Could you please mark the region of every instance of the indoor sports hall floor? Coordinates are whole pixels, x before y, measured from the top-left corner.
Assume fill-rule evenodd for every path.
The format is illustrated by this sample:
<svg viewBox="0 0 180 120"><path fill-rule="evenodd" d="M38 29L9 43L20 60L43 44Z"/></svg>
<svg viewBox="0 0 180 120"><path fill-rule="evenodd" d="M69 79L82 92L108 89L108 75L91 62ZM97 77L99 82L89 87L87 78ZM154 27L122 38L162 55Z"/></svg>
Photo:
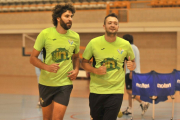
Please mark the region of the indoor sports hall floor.
<svg viewBox="0 0 180 120"><path fill-rule="evenodd" d="M0 120L42 120L42 115L41 108L37 108L38 97L37 82L36 77L32 76L27 77L19 76L0 76L0 86L1 84L0 91ZM64 120L90 120L88 102L89 89L88 86L89 85L88 80L76 80L73 82L74 86L71 96L70 102L65 115ZM166 102L162 102L158 104L155 105L155 120L169 120L171 119L172 109L172 104L171 99L167 99L169 100ZM134 115L133 120L152 120L152 103L144 116L141 116L141 110L138 102L134 102ZM176 92L175 98L174 116L174 120L180 120L180 93ZM121 109L122 110L126 109L127 105L127 96L125 93L123 103ZM121 118L117 118L117 120L130 120L131 116L124 116Z"/></svg>

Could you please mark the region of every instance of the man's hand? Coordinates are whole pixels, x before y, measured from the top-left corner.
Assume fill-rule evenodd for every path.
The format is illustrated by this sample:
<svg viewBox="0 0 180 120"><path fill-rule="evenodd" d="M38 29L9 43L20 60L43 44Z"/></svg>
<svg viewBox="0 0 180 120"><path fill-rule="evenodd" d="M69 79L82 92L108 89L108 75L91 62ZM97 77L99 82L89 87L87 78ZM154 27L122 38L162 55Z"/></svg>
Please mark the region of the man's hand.
<svg viewBox="0 0 180 120"><path fill-rule="evenodd" d="M106 73L106 67L104 62L103 65L96 69L94 73L100 75L105 75Z"/></svg>
<svg viewBox="0 0 180 120"><path fill-rule="evenodd" d="M66 77L69 77L70 80L75 80L78 74L78 70L73 70L67 73L70 74Z"/></svg>
<svg viewBox="0 0 180 120"><path fill-rule="evenodd" d="M47 65L46 69L45 70L49 72L57 73L57 72L60 67L59 68L59 63L54 63L50 65Z"/></svg>
<svg viewBox="0 0 180 120"><path fill-rule="evenodd" d="M131 61L130 56L129 57L127 63L127 68L131 71L133 71L135 69L134 62Z"/></svg>

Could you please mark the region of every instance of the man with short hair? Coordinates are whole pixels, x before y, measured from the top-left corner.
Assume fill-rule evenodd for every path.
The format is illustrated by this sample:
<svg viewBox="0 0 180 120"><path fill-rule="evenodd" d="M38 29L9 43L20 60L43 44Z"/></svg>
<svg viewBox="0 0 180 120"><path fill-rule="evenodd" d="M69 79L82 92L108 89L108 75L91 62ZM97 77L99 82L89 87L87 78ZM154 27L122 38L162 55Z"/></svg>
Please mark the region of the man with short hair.
<svg viewBox="0 0 180 120"><path fill-rule="evenodd" d="M52 18L54 26L49 28L44 29L38 36L35 42L34 47L30 59L31 64L41 69L39 84L40 101L41 103L43 115L43 120L63 120L64 115L69 102L71 92L73 87L72 80L75 80L78 74L79 68L79 53L80 39L78 34L70 29L72 25L72 18L75 12L75 7L70 4L66 4L62 5L56 5L53 10ZM43 50L44 61L42 62L37 58L42 48ZM73 69L73 62L75 66ZM72 57L73 59L75 61L72 61Z"/></svg>
<svg viewBox="0 0 180 120"><path fill-rule="evenodd" d="M125 78L126 86L126 90L128 94L128 103L129 105L126 110L122 112L124 116L125 115L128 115L132 113L132 109L131 111L132 105L132 70L131 72L128 68L127 70L127 65L126 67L126 73ZM141 73L140 68L140 55L139 50L136 45L133 44L133 36L129 34L127 34L123 36L123 39L127 40L130 43L133 50L135 56L136 68L133 70L137 73ZM136 95L135 98L140 104L142 111L142 115L144 115L144 114L148 108L149 107L149 103L147 102L143 102L145 101L140 100L140 96Z"/></svg>
<svg viewBox="0 0 180 120"><path fill-rule="evenodd" d="M131 71L135 69L134 55L133 52L132 48L129 42L121 38L117 37L117 34L119 26L119 22L117 16L113 13L108 15L107 15L104 20L104 24L103 26L105 30L105 35L97 37L91 40L86 47L86 48L83 54L83 58L82 65L84 69L88 72L90 72L90 94L89 98L90 114L93 120L116 120L119 110L120 110L123 98L124 90L125 79L124 60L126 58L128 59L127 64L128 69L132 70ZM93 61L92 66L88 63L93 56Z"/></svg>

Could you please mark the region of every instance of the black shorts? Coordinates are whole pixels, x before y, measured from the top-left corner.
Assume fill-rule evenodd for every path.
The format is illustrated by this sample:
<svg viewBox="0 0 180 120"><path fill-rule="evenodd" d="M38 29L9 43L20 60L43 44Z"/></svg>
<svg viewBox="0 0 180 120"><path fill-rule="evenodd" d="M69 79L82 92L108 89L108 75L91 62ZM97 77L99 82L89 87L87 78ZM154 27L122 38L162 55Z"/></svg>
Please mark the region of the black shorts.
<svg viewBox="0 0 180 120"><path fill-rule="evenodd" d="M117 118L118 113L121 107L122 102L123 98L123 94L100 94L90 93L89 99L90 113L90 114L93 119L94 120L116 120Z"/></svg>
<svg viewBox="0 0 180 120"><path fill-rule="evenodd" d="M131 73L127 73L125 76L126 89L132 90L132 79L129 78L129 74Z"/></svg>
<svg viewBox="0 0 180 120"><path fill-rule="evenodd" d="M63 105L68 106L69 101L71 92L73 87L73 85L59 86L57 87L47 86L39 84L39 88L40 102L42 107L45 107L51 104L53 100L54 101L58 103Z"/></svg>

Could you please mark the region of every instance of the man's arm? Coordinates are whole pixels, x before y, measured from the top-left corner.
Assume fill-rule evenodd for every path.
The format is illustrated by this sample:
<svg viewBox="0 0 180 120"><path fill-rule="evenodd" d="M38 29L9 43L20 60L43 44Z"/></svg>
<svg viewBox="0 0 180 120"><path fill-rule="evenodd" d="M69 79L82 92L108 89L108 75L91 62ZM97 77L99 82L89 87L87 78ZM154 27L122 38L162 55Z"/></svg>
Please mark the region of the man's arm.
<svg viewBox="0 0 180 120"><path fill-rule="evenodd" d="M88 72L94 73L95 74L102 75L106 74L106 68L105 64L104 64L98 68L93 68L95 67L91 66L89 60L87 60L83 58L82 63L83 68Z"/></svg>
<svg viewBox="0 0 180 120"><path fill-rule="evenodd" d="M126 74L126 64L127 60L124 60L124 70Z"/></svg>
<svg viewBox="0 0 180 120"><path fill-rule="evenodd" d="M73 54L73 58L74 70L80 71L79 70L79 53L75 54Z"/></svg>
<svg viewBox="0 0 180 120"><path fill-rule="evenodd" d="M68 76L70 80L75 80L79 72L79 53L75 54L73 54L72 58L74 70L73 70L67 73L70 74Z"/></svg>
<svg viewBox="0 0 180 120"><path fill-rule="evenodd" d="M126 74L126 68L127 60L125 60L124 65L124 69ZM129 77L132 81L132 71L130 71L129 76ZM133 66L135 66L134 70L136 67L135 59L131 61L133 62Z"/></svg>
<svg viewBox="0 0 180 120"><path fill-rule="evenodd" d="M38 51L35 49L33 49L33 50L30 57L30 63L34 65L34 66L39 68L42 69L46 70L47 71L56 73L59 68L59 64L55 63L56 64L47 65L44 63L39 59L38 58L39 53L40 55L40 51Z"/></svg>
<svg viewBox="0 0 180 120"><path fill-rule="evenodd" d="M131 60L130 59L130 55L127 62L127 67L130 71L129 78L132 79L132 72L136 67L135 59Z"/></svg>
<svg viewBox="0 0 180 120"><path fill-rule="evenodd" d="M131 71L133 71L136 67L135 59L131 60L130 57L130 55L127 62L127 68Z"/></svg>

